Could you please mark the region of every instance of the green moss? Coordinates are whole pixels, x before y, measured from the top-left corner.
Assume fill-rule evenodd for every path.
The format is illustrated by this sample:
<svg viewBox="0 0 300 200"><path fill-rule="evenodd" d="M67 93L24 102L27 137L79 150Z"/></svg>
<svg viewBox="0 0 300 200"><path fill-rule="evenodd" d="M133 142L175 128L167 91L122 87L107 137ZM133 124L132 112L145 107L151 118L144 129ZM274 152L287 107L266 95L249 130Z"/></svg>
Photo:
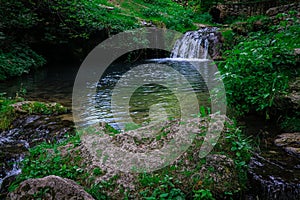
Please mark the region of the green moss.
<svg viewBox="0 0 300 200"><path fill-rule="evenodd" d="M48 104L49 103L37 102L31 102L22 105L22 110L27 112L30 114L62 114L67 112L67 108L58 103Z"/></svg>
<svg viewBox="0 0 300 200"><path fill-rule="evenodd" d="M8 129L14 119L16 118L16 114L14 108L10 105L16 102L16 101L8 98L6 98L1 95L0 96L0 131Z"/></svg>

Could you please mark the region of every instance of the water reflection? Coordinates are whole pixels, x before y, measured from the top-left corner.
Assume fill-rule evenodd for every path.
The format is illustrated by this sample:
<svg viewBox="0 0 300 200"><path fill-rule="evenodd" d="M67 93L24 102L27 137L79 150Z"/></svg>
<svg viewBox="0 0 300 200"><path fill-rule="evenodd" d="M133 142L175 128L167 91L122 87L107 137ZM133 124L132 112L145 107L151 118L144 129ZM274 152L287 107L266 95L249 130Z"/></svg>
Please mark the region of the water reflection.
<svg viewBox="0 0 300 200"><path fill-rule="evenodd" d="M190 93L196 94L199 106L209 106L209 93L203 77L199 73L191 63L185 60L160 59L158 60L150 60L137 63L133 65L129 64L114 64L109 67L101 78L97 85L95 98L89 100L91 101L95 100L96 104L95 108L98 115L91 116L89 113L88 123L90 124L101 121L105 121L117 128L119 123L122 123L125 114L119 113L112 113L111 106L111 97L113 92L118 93L114 88L120 79L125 76L127 72L138 66L150 64L163 64L171 67L185 77L191 86L191 89L184 84L178 84L181 80L173 78L177 75L171 72L168 74L158 74L163 72L147 70L146 67L140 78L157 79L161 77L168 81L168 85L179 85L182 87L175 89L186 92L186 98L189 98ZM131 85L138 88L133 93L123 97L126 98L130 98L129 103L129 113L134 123L140 124L149 123L151 118L150 115L156 116L153 112L160 113L166 113L166 116L163 115L158 117L175 118L180 118L180 106L178 100L172 90L163 85L157 84L149 84L145 84L138 86ZM123 84L136 84L132 79L138 78L136 77L129 76L124 78L129 80ZM208 69L207 61L199 60L204 71ZM202 73L207 75L208 77L210 73ZM92 109L88 112L93 113ZM117 118L114 116L122 116Z"/></svg>

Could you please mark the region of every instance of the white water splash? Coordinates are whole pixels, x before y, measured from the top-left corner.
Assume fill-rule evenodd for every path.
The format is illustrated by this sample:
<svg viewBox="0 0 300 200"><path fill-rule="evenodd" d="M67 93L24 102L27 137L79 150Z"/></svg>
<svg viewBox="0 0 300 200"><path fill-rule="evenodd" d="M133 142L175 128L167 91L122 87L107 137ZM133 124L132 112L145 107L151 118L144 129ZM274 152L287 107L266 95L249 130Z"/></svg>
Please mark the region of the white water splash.
<svg viewBox="0 0 300 200"><path fill-rule="evenodd" d="M171 58L176 58L195 59L208 59L209 43L210 45L209 39L212 35L213 36L217 29L215 28L205 28L197 31L193 31L187 32L185 34L181 39L177 40L175 44L171 54Z"/></svg>

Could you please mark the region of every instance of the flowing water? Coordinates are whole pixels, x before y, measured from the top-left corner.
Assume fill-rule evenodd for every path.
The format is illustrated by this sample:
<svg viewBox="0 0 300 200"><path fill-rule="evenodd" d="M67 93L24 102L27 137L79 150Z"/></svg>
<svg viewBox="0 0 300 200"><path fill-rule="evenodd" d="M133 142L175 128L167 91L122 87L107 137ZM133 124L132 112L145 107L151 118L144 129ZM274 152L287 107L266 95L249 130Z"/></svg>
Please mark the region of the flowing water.
<svg viewBox="0 0 300 200"><path fill-rule="evenodd" d="M300 159L294 155L289 154L280 147L275 145L274 141L280 133L280 129L276 125L276 121L270 121L258 116L250 116L245 117L245 133L254 137L260 138L259 149L253 156L250 161L249 168L249 175L251 191L253 198L250 199L277 200L277 199L284 200L298 200L300 196Z"/></svg>

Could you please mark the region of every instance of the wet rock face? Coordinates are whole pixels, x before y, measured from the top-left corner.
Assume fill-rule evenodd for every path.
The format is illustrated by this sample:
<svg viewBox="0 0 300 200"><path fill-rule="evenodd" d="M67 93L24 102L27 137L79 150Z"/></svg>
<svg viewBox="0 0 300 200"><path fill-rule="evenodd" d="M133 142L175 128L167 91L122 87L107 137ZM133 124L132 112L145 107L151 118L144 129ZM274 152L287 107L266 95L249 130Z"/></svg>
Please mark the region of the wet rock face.
<svg viewBox="0 0 300 200"><path fill-rule="evenodd" d="M300 77L296 77L295 80L291 81L289 85L289 94L279 96L274 99L274 111L276 111L285 114L289 116L293 116L293 115L297 116L300 111Z"/></svg>
<svg viewBox="0 0 300 200"><path fill-rule="evenodd" d="M286 133L279 135L277 139L273 142L278 146L281 147L287 152L300 158L300 133L298 132L294 133Z"/></svg>
<svg viewBox="0 0 300 200"><path fill-rule="evenodd" d="M300 108L300 77L297 77L295 81L293 81L290 85L291 92L289 96L288 96L293 104L293 109L298 110L299 112ZM299 54L297 55L300 55L300 50L299 48Z"/></svg>
<svg viewBox="0 0 300 200"><path fill-rule="evenodd" d="M255 154L251 159L249 166L249 177L251 181L251 187L255 194L261 199L271 200L275 199L279 199L286 200L284 199L294 200L299 199L300 191L300 133L286 133L279 135L275 138L270 138L269 140L270 142L261 147L261 151L259 154Z"/></svg>
<svg viewBox="0 0 300 200"><path fill-rule="evenodd" d="M93 200L94 198L90 195L84 191L84 189L75 182L71 180L52 175L43 178L35 179L30 179L23 182L20 185L14 192L8 194L8 198L16 200L27 199L32 199L41 198L45 200L61 200L65 199L82 200Z"/></svg>
<svg viewBox="0 0 300 200"><path fill-rule="evenodd" d="M73 122L64 120L61 120L60 116L38 115L23 115L14 121L11 126L12 127L9 131L1 132L0 136L16 141L27 141L29 146L31 147L39 143L44 141L49 142L54 142L59 141L63 138L66 133L73 133Z"/></svg>
<svg viewBox="0 0 300 200"><path fill-rule="evenodd" d="M300 192L300 158L288 152L283 148L287 145L294 145L296 140L296 134L293 139L292 135L285 135L285 139L280 137L281 131L274 121L264 122L258 117L250 119L248 118L247 123L248 127L247 133L253 135L257 133L261 136L259 152L253 154L253 155L248 166L248 174L249 186L252 199L275 200L299 200Z"/></svg>

